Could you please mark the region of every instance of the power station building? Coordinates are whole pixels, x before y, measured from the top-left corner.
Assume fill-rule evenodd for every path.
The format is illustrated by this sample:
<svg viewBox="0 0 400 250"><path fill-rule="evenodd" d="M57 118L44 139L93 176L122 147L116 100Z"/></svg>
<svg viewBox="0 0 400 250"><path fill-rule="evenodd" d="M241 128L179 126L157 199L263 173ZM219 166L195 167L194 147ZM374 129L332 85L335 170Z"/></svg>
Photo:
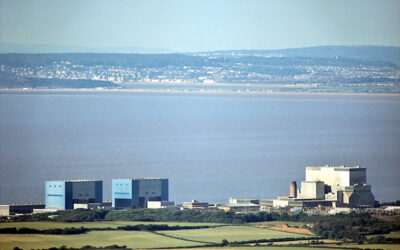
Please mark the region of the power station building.
<svg viewBox="0 0 400 250"><path fill-rule="evenodd" d="M147 208L147 201L168 201L169 196L168 185L168 179L149 178L143 179L139 179L132 178L128 179L112 179L112 207L119 208L139 207L143 208Z"/></svg>
<svg viewBox="0 0 400 250"><path fill-rule="evenodd" d="M342 166L328 166L306 167L306 180L301 182L301 191L294 196L298 198L305 199L332 201L336 203L336 206L348 206L352 207L363 206L373 206L375 203L375 198L371 191L371 186L366 183L366 168L362 168L359 166L350 167Z"/></svg>
<svg viewBox="0 0 400 250"><path fill-rule="evenodd" d="M371 186L366 183L366 169L359 166L350 167L342 166L333 166L328 165L324 166L306 167L306 179L301 182L301 188L297 190L297 185L295 181L290 182L290 196L280 196L275 199L262 199L258 200L244 199L230 199L229 207L241 202L243 206L250 206L259 205L261 211L272 211L275 209L306 209L320 207L330 208L333 207L362 208L374 206L376 202L374 196L371 191ZM221 206L226 208L226 205Z"/></svg>
<svg viewBox="0 0 400 250"><path fill-rule="evenodd" d="M102 203L103 198L102 181L84 180L57 180L53 181L45 181L45 199L46 209L59 209L57 210L73 209L75 204Z"/></svg>

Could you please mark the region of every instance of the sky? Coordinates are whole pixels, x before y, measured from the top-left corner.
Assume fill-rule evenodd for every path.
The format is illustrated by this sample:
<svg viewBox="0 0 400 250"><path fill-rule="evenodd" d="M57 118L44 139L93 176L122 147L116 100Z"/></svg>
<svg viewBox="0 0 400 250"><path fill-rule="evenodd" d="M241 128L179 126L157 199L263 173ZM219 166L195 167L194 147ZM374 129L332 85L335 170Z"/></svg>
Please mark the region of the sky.
<svg viewBox="0 0 400 250"><path fill-rule="evenodd" d="M326 45L377 45L400 46L400 0L337 0L333 1L313 0L281 0L277 1L245 0L221 1L214 0L184 1L153 0L133 1L104 1L46 0L40 1L0 0L0 43L9 43L76 46L93 47L128 47L159 48L179 52L204 51L227 49L275 49L304 47Z"/></svg>

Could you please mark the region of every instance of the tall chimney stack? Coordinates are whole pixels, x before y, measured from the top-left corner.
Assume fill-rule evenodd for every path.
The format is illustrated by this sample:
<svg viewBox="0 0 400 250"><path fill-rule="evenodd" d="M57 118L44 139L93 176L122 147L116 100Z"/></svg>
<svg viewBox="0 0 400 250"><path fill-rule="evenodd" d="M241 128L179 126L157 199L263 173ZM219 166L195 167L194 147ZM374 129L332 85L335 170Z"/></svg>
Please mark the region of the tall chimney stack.
<svg viewBox="0 0 400 250"><path fill-rule="evenodd" d="M290 184L290 198L297 198L297 186L296 181L292 181Z"/></svg>

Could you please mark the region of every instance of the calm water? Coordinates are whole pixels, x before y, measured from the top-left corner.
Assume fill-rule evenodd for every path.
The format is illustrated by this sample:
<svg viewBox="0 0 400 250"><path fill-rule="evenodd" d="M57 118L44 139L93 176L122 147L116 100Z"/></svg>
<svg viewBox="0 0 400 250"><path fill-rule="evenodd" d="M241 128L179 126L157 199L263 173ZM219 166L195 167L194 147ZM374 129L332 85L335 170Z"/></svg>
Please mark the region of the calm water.
<svg viewBox="0 0 400 250"><path fill-rule="evenodd" d="M289 96L269 95L263 96L197 95L193 94L177 95L114 93L1 93L0 101L0 203L44 201L44 181L54 179L103 179L105 200L111 198L111 179L123 177L168 177L170 182L170 199L180 202L195 199L199 200L225 202L231 197L269 198L288 194L290 180L304 180L305 166L330 164L367 166L367 182L372 185L373 192L378 200L400 200L400 98L391 97L319 96Z"/></svg>

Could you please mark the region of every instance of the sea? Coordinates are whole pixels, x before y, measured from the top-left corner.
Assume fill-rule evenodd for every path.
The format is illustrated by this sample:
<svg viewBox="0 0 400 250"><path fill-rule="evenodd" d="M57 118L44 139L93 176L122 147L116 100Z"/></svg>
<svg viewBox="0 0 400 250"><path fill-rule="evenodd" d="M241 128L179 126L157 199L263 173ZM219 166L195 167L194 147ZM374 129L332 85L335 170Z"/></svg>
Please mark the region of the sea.
<svg viewBox="0 0 400 250"><path fill-rule="evenodd" d="M400 96L370 95L266 94L258 95L244 94L156 93L136 93L116 91L1 91L0 96L0 204L34 202L44 201L45 180L89 179L102 180L104 200L111 200L111 178L152 177L169 178L169 200L180 202L195 200L222 203L228 202L229 198L274 198L279 195L288 195L290 182L305 180L305 166L341 165L352 166L359 165L367 169L367 183L371 185L376 199L380 201L400 200Z"/></svg>

